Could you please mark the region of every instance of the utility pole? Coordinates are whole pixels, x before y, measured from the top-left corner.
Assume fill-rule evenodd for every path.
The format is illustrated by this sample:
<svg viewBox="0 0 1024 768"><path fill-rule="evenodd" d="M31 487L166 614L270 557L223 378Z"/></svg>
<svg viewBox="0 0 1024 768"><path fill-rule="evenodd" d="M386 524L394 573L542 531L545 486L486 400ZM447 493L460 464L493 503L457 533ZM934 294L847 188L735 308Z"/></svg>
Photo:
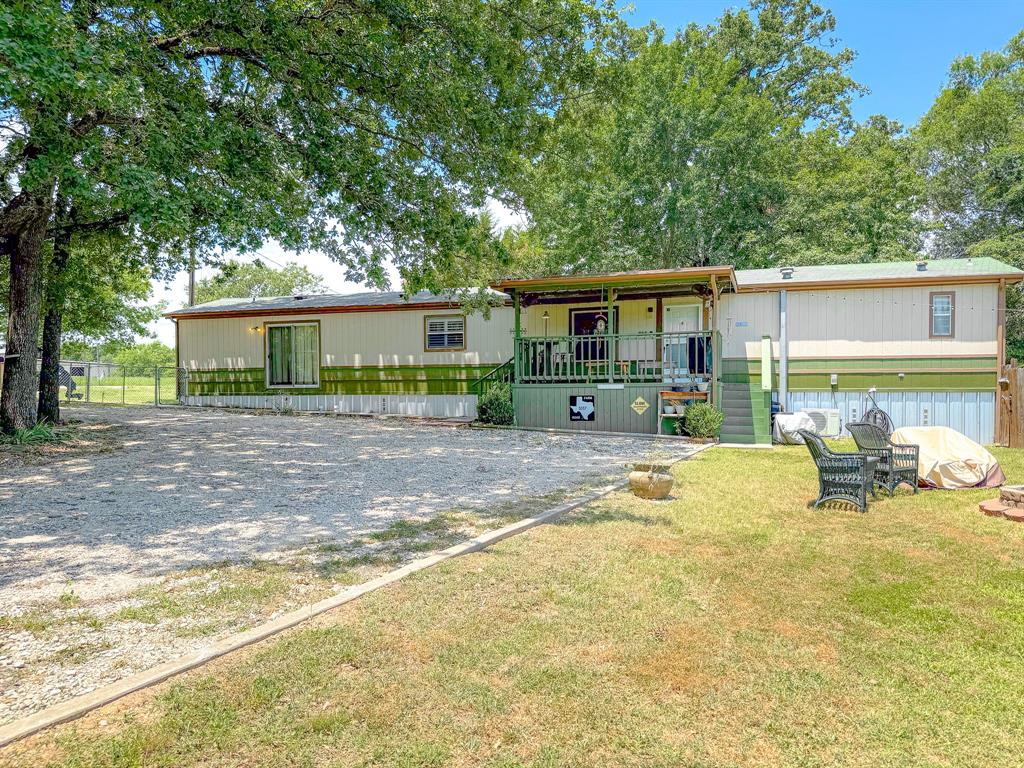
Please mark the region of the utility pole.
<svg viewBox="0 0 1024 768"><path fill-rule="evenodd" d="M190 242L189 249L189 270L188 293L188 306L192 307L195 303L195 251L194 244Z"/></svg>

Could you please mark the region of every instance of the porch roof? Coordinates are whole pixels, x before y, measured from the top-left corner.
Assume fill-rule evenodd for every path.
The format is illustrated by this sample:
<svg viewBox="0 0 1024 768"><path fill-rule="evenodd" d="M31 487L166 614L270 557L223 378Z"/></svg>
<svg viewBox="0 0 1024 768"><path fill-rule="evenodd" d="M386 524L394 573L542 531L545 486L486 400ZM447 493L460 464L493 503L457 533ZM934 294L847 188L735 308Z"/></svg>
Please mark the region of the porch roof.
<svg viewBox="0 0 1024 768"><path fill-rule="evenodd" d="M574 290L600 289L608 287L651 288L707 283L714 279L724 282L723 286L736 290L737 284L733 266L721 266L652 270L579 275L555 275L546 277L502 280L491 284L491 288L508 293L541 293Z"/></svg>

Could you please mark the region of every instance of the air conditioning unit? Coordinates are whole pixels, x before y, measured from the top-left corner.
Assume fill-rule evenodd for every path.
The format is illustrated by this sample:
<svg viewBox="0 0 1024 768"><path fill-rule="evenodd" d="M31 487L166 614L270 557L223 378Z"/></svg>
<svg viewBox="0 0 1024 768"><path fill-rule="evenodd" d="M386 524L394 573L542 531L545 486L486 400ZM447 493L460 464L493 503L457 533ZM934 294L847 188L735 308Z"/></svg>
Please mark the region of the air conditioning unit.
<svg viewBox="0 0 1024 768"><path fill-rule="evenodd" d="M837 437L841 434L842 426L839 409L828 409L808 408L801 411L807 413L814 423L816 432L820 435L826 437Z"/></svg>

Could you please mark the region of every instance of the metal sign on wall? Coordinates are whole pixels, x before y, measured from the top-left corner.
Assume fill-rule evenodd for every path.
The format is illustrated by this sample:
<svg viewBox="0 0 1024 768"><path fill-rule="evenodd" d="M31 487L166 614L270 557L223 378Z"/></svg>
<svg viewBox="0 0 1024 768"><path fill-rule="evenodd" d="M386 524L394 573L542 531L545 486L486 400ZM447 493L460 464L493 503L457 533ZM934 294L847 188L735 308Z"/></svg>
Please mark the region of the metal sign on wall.
<svg viewBox="0 0 1024 768"><path fill-rule="evenodd" d="M650 407L648 402L642 397L638 396L631 405L632 410L639 415L643 415L648 409Z"/></svg>
<svg viewBox="0 0 1024 768"><path fill-rule="evenodd" d="M586 421L590 422L595 421L596 412L594 395L569 395L569 411L570 421Z"/></svg>

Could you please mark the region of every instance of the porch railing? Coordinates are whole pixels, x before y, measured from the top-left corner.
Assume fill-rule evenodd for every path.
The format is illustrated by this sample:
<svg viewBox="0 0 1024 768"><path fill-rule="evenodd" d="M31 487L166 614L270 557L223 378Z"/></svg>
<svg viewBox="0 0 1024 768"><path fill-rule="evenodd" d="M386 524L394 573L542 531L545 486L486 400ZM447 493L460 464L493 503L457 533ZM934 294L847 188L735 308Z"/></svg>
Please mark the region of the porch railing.
<svg viewBox="0 0 1024 768"><path fill-rule="evenodd" d="M712 331L679 333L660 332L552 337L523 337L516 340L515 380L520 383L613 383L640 382L680 384L711 381L714 356Z"/></svg>
<svg viewBox="0 0 1024 768"><path fill-rule="evenodd" d="M504 384L511 384L514 379L514 359L510 359L504 363L490 370L484 375L470 384L470 392L479 396L483 395L495 385Z"/></svg>

